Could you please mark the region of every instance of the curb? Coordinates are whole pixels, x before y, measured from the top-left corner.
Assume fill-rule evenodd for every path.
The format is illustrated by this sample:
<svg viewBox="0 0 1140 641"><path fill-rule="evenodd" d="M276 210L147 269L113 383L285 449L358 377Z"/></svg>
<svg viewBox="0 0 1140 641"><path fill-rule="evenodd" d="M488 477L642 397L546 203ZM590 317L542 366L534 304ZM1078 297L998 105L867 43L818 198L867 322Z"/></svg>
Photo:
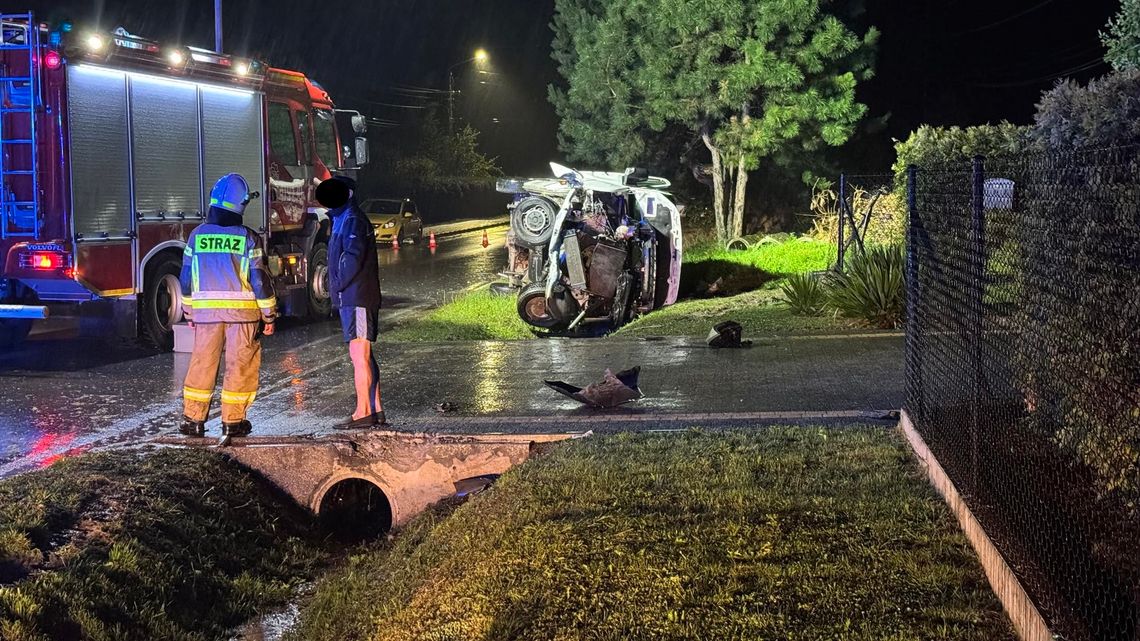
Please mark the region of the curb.
<svg viewBox="0 0 1140 641"><path fill-rule="evenodd" d="M930 483L944 499L977 555L992 589L1008 615L1019 638L1023 641L1052 641L1056 638L1015 574L944 470L915 427L908 413L904 410L901 415L899 428L911 446L917 459L925 469Z"/></svg>
<svg viewBox="0 0 1140 641"><path fill-rule="evenodd" d="M425 233L430 233L434 231L437 237L443 237L484 230L509 224L509 217L500 217L477 222L471 221L474 226L468 227L464 227L452 230L446 229L448 225L460 225L469 221L460 221L432 226L428 224L424 226ZM443 231L436 231L436 228L445 228Z"/></svg>

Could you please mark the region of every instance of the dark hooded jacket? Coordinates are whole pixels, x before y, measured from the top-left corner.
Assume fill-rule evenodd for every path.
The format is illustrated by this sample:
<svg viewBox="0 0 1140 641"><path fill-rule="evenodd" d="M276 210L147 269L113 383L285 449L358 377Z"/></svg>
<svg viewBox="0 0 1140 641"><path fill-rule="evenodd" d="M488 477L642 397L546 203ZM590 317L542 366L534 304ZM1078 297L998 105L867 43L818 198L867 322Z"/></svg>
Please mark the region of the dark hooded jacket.
<svg viewBox="0 0 1140 641"><path fill-rule="evenodd" d="M328 212L333 222L328 248L330 292L333 306L338 308L357 307L368 309L379 309L381 305L381 295L375 234L373 227L353 197L347 204Z"/></svg>

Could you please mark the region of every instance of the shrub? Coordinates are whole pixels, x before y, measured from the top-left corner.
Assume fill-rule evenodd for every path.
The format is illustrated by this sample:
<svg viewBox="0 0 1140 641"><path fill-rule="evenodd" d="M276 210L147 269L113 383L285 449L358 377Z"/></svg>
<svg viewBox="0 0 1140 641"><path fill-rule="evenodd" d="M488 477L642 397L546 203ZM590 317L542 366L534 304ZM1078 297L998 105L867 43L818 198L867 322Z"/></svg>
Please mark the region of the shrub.
<svg viewBox="0 0 1140 641"><path fill-rule="evenodd" d="M1113 73L1092 81L1085 88L1070 80L1064 81L1044 94L1038 106L1031 135L1033 140L1052 150L1069 150L1083 148L1121 146L1140 143L1140 78L1140 69Z"/></svg>
<svg viewBox="0 0 1140 641"><path fill-rule="evenodd" d="M827 297L826 292L818 277L811 274L798 274L788 278L781 286L784 301L794 314L805 316L816 316L821 314L826 307Z"/></svg>
<svg viewBox="0 0 1140 641"><path fill-rule="evenodd" d="M856 253L848 263L845 273L835 275L830 281L829 304L844 316L861 320L874 327L884 329L896 328L902 325L905 308L905 290L904 285L905 255L902 246L869 248L865 254Z"/></svg>
<svg viewBox="0 0 1140 641"><path fill-rule="evenodd" d="M921 167L935 167L943 165L965 162L977 155L988 156L1001 156L1020 153L1027 147L1029 140L1029 128L1015 125L1004 121L996 125L986 125L963 128L959 127L939 127L923 126L911 133L907 140L896 143L897 160L892 168L895 174L897 191L905 190L906 168L912 164Z"/></svg>

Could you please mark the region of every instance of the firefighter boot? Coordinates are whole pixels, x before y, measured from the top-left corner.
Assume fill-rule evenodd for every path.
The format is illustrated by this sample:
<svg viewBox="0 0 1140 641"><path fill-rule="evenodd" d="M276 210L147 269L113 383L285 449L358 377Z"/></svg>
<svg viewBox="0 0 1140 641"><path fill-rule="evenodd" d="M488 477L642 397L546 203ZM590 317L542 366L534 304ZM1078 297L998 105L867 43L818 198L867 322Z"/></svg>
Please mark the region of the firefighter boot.
<svg viewBox="0 0 1140 641"><path fill-rule="evenodd" d="M252 431L252 424L247 420L243 420L236 423L223 423L222 430L223 436L234 437L244 437L249 435Z"/></svg>
<svg viewBox="0 0 1140 641"><path fill-rule="evenodd" d="M200 438L205 436L205 421L198 421L188 417L184 416L179 428L180 433L187 436Z"/></svg>

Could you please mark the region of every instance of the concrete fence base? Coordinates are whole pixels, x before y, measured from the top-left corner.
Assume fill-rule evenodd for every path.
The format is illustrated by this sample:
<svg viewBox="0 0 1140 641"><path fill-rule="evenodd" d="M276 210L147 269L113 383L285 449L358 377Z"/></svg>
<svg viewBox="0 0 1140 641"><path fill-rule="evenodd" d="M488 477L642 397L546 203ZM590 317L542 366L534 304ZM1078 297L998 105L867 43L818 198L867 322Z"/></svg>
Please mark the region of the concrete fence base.
<svg viewBox="0 0 1140 641"><path fill-rule="evenodd" d="M901 415L900 428L917 456L922 463L933 486L944 498L978 556L991 586L1011 620L1018 636L1024 641L1053 641L1055 637L1013 572L955 487L914 426L908 414L904 411Z"/></svg>

